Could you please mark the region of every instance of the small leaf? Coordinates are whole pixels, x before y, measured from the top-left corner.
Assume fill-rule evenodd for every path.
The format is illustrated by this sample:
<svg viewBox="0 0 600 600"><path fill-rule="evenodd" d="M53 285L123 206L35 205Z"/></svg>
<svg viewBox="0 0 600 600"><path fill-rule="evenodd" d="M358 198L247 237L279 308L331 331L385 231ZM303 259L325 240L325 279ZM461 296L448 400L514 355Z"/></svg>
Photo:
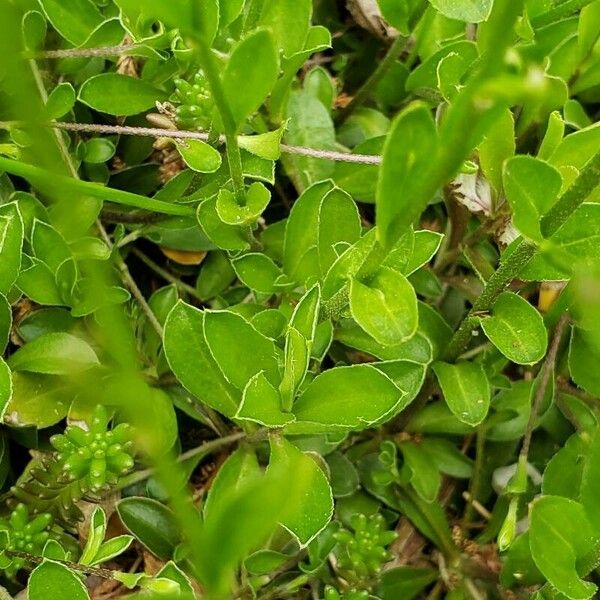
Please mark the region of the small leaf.
<svg viewBox="0 0 600 600"><path fill-rule="evenodd" d="M445 16L449 18L463 21L469 23L478 23L487 20L491 12L493 4L493 0L429 0L433 7Z"/></svg>
<svg viewBox="0 0 600 600"><path fill-rule="evenodd" d="M548 340L547 332L542 318L538 311L522 297L510 292L504 292L497 299L491 312L491 316L480 319L482 329L493 344L510 360L518 364L531 365L536 363L543 358L546 352Z"/></svg>
<svg viewBox="0 0 600 600"><path fill-rule="evenodd" d="M119 501L116 506L120 518L127 530L133 535L147 548L158 557L164 560L170 559L181 540L181 534L172 511L158 502L149 498L137 497L130 497Z"/></svg>
<svg viewBox="0 0 600 600"><path fill-rule="evenodd" d="M56 600L69 598L69 600L89 600L89 596L85 585L78 575L62 564L46 560L33 570L28 580L27 595L28 600Z"/></svg>
<svg viewBox="0 0 600 600"><path fill-rule="evenodd" d="M274 34L276 41L284 56L289 57L303 49L308 35L312 11L312 0L281 0L277 2L266 2L261 16L260 24L269 28Z"/></svg>
<svg viewBox="0 0 600 600"><path fill-rule="evenodd" d="M433 369L437 377L447 404L454 415L464 423L474 426L482 422L485 418L489 410L491 394L488 379L482 367L476 363L465 362L454 365L438 362L433 364Z"/></svg>
<svg viewBox="0 0 600 600"><path fill-rule="evenodd" d="M177 144L177 148L184 161L189 168L197 172L204 173L212 173L218 170L222 162L221 154L206 142L199 140L190 140L192 139Z"/></svg>
<svg viewBox="0 0 600 600"><path fill-rule="evenodd" d="M316 377L306 388L295 404L293 411L298 422L304 422L316 432L323 431L338 431L348 429L363 429L383 420L394 411L404 394L387 376L371 365L359 364L345 367L338 367L326 371ZM291 425L290 432L295 429L297 425Z"/></svg>
<svg viewBox="0 0 600 600"><path fill-rule="evenodd" d="M223 87L236 124L239 127L249 115L257 110L264 102L277 80L279 69L279 62L272 34L268 30L261 29L251 33L235 46L223 74Z"/></svg>
<svg viewBox="0 0 600 600"><path fill-rule="evenodd" d="M505 192L513 213L513 223L522 235L538 242L544 240L540 227L540 218L545 215L555 202L561 189L562 183L562 178L560 174L555 168L540 160L529 156L516 156L505 163L503 176Z"/></svg>
<svg viewBox="0 0 600 600"><path fill-rule="evenodd" d="M377 193L376 211L377 217L377 235L383 246L390 249L396 241L413 223L421 213L430 199L423 192L422 182L434 159L438 145L436 128L428 106L422 103L414 103L406 109L396 118L388 135L384 149L383 161L380 171Z"/></svg>
<svg viewBox="0 0 600 600"><path fill-rule="evenodd" d="M49 333L41 336L24 345L9 357L9 365L15 371L26 371L43 374L64 375L79 373L100 364L97 355L88 343L81 339L72 335L60 332L62 333Z"/></svg>
<svg viewBox="0 0 600 600"><path fill-rule="evenodd" d="M249 136L238 136L238 142L239 146L249 152L264 159L273 160L279 160L281 153L281 141L285 131L285 125L276 130L261 134Z"/></svg>
<svg viewBox="0 0 600 600"><path fill-rule="evenodd" d="M106 562L118 556L127 550L135 538L132 536L123 534L115 537L101 544L91 563L92 566Z"/></svg>
<svg viewBox="0 0 600 600"><path fill-rule="evenodd" d="M156 101L164 101L167 96L164 92L154 87L145 81L116 73L102 73L86 80L79 90L79 100L94 110L112 115L129 116L143 112L155 106Z"/></svg>
<svg viewBox="0 0 600 600"><path fill-rule="evenodd" d="M252 290L261 293L272 294L282 290L281 286L278 290L278 283L284 275L281 270L267 255L260 253L249 253L232 260L232 265L238 277L242 283Z"/></svg>
<svg viewBox="0 0 600 600"><path fill-rule="evenodd" d="M46 108L47 118L51 120L59 119L71 111L76 101L76 94L72 85L67 82L62 82L55 87L49 95L46 104Z"/></svg>
<svg viewBox="0 0 600 600"><path fill-rule="evenodd" d="M245 250L249 248L247 237L240 226L227 224L222 220L217 211L217 197L212 197L200 203L197 210L197 218L201 228L209 239L220 249L225 250ZM227 190L220 190L222 192L232 193Z"/></svg>
<svg viewBox="0 0 600 600"><path fill-rule="evenodd" d="M561 593L571 600L586 600L595 594L597 586L590 582L586 582L581 579L577 569L578 560L587 558L594 549L598 539L586 516L582 505L569 499L556 496L543 496L536 499L533 503L530 515L530 527L529 532L531 553L536 565L549 582Z"/></svg>
<svg viewBox="0 0 600 600"><path fill-rule="evenodd" d="M430 456L421 446L411 442L403 442L398 445L405 460L402 470L408 472L408 478L418 495L426 502L430 503L435 501L438 495L441 482L441 476L436 464L432 462Z"/></svg>
<svg viewBox="0 0 600 600"><path fill-rule="evenodd" d="M104 539L106 532L106 514L102 508L97 506L91 516L88 537L79 561L81 564L88 565L92 564Z"/></svg>
<svg viewBox="0 0 600 600"><path fill-rule="evenodd" d="M281 407L281 398L279 393L261 372L256 375L249 381L247 386L244 391L242 401L236 414L235 418L246 421L254 422L266 427L282 427L292 422L294 418L292 414L282 412Z"/></svg>
<svg viewBox="0 0 600 600"><path fill-rule="evenodd" d="M417 330L418 322L417 298L414 288L403 275L387 267L381 267L374 276L366 284L354 279L350 283L350 308L353 317L361 327L379 343L391 346L399 344L413 336Z"/></svg>
<svg viewBox="0 0 600 600"><path fill-rule="evenodd" d="M220 189L216 203L216 210L219 217L226 225L239 225L250 224L257 220L268 205L271 197L269 190L261 182L254 182L248 189L245 196L246 202L243 206L238 204L233 193L226 189Z"/></svg>
<svg viewBox="0 0 600 600"><path fill-rule="evenodd" d="M16 202L11 202L0 206L0 255L3 257L0 261L0 293L5 295L10 291L18 276L21 266L21 255L24 233L23 222Z"/></svg>
<svg viewBox="0 0 600 600"><path fill-rule="evenodd" d="M600 358L600 351L596 345L592 341L592 335L588 332L582 329L575 327L572 333L569 349L569 371L574 382L580 387L595 396L600 396L600 373L597 368Z"/></svg>
<svg viewBox="0 0 600 600"><path fill-rule="evenodd" d="M308 455L303 453L284 438L272 436L271 441L271 455L269 469L276 469L289 473L305 491L300 498L290 498L289 507L281 524L296 537L302 547L307 545L324 529L331 519L333 512L333 499L331 490L328 480L320 466Z"/></svg>

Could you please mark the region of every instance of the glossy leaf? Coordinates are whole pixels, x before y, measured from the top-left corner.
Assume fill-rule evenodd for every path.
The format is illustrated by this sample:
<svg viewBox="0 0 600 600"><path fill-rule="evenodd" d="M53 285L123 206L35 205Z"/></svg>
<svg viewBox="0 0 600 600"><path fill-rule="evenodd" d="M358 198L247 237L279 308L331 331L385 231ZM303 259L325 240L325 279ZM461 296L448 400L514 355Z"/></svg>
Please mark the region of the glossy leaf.
<svg viewBox="0 0 600 600"><path fill-rule="evenodd" d="M464 362L454 365L438 362L433 365L433 369L441 386L445 401L454 415L463 422L473 426L482 422L488 413L491 395L489 383L482 367L475 363Z"/></svg>
<svg viewBox="0 0 600 600"><path fill-rule="evenodd" d="M21 252L24 233L23 222L16 202L0 206L0 253L2 257L0 261L0 293L7 294L17 279L21 265Z"/></svg>
<svg viewBox="0 0 600 600"><path fill-rule="evenodd" d="M481 326L486 335L495 346L510 360L518 364L530 365L534 364L543 358L546 352L548 338L546 329L541 316L537 310L523 298L511 292L504 292L498 298L492 309L490 317L481 318Z"/></svg>
<svg viewBox="0 0 600 600"><path fill-rule="evenodd" d="M117 505L117 511L126 529L147 548L158 557L164 560L168 560L181 540L181 535L174 516L170 509L156 501L149 498L135 497L122 499Z"/></svg>
<svg viewBox="0 0 600 600"><path fill-rule="evenodd" d="M222 161L220 153L208 144L200 140L187 140L183 143L177 145L178 150L188 167L193 170L202 173L212 173L218 170Z"/></svg>
<svg viewBox="0 0 600 600"><path fill-rule="evenodd" d="M162 101L166 99L166 94L145 81L114 73L103 73L90 78L80 87L78 99L83 103L95 110L112 115L127 116L134 115L145 111L153 107L157 101Z"/></svg>
<svg viewBox="0 0 600 600"><path fill-rule="evenodd" d="M493 4L493 0L429 0L432 5L442 14L451 19L455 19L471 23L478 23L486 20L490 14Z"/></svg>
<svg viewBox="0 0 600 600"><path fill-rule="evenodd" d="M403 111L394 122L385 144L383 162L380 171L377 193L377 226L378 238L385 247L391 247L396 241L414 222L430 199L423 194L422 180L431 164L432 158L437 151L437 135L435 126L428 107L416 102Z"/></svg>
<svg viewBox="0 0 600 600"><path fill-rule="evenodd" d="M64 565L50 560L46 560L32 571L28 581L27 596L28 600L58 600L61 598L68 598L74 600L89 600L89 595L83 581L79 578L77 574Z"/></svg>

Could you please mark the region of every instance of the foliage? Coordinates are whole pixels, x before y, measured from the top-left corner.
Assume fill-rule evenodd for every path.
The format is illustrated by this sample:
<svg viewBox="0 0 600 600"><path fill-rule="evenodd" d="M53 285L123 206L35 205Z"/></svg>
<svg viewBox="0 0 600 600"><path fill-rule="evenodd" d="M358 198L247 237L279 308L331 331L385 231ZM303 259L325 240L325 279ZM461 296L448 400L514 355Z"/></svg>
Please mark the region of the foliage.
<svg viewBox="0 0 600 600"><path fill-rule="evenodd" d="M0 7L0 174L0 483L3 492L0 519L0 596L47 600L100 598L107 588L112 597L207 599L523 598L584 600L597 596L600 553L599 303L600 277L600 130L595 122L600 98L600 0L310 0L5 0Z"/></svg>

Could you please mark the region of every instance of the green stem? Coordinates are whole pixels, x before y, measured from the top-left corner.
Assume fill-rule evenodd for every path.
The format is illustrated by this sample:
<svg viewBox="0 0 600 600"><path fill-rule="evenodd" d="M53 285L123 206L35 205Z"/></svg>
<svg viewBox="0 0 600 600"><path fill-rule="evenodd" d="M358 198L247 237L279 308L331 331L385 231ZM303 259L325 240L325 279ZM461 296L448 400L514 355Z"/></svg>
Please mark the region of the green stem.
<svg viewBox="0 0 600 600"><path fill-rule="evenodd" d="M193 208L152 199L133 193L103 186L95 183L83 181L69 177L55 174L35 166L15 160L0 157L0 169L10 174L24 178L34 185L55 190L59 189L113 202L120 204L139 208L164 214L182 216L194 216L195 212Z"/></svg>
<svg viewBox="0 0 600 600"><path fill-rule="evenodd" d="M208 81L214 101L220 116L224 131L226 143L226 150L235 197L240 206L245 205L245 193L241 154L237 139L237 127L222 83L216 58L209 47L203 40L199 38L197 46L200 62Z"/></svg>
<svg viewBox="0 0 600 600"><path fill-rule="evenodd" d="M488 281L483 291L454 335L446 350L444 359L448 361L454 361L467 347L472 337L472 333L479 323L478 315L491 309L497 298L518 275L533 257L537 248L529 242L521 241L518 246ZM541 221L541 229L546 237L550 237L558 231L567 220L598 186L600 171L600 151L591 159L570 188L563 195L549 212Z"/></svg>

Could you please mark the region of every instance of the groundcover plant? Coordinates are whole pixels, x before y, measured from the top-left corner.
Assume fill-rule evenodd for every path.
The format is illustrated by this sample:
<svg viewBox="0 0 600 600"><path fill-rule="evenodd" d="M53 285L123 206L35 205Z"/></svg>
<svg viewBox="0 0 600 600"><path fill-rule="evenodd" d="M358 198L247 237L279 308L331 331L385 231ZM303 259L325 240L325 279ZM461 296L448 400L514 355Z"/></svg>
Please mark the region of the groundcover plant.
<svg viewBox="0 0 600 600"><path fill-rule="evenodd" d="M600 0L0 0L0 351L0 598L37 600L182 599L333 600L488 599L584 600L600 596L600 127L594 123L600 104Z"/></svg>

